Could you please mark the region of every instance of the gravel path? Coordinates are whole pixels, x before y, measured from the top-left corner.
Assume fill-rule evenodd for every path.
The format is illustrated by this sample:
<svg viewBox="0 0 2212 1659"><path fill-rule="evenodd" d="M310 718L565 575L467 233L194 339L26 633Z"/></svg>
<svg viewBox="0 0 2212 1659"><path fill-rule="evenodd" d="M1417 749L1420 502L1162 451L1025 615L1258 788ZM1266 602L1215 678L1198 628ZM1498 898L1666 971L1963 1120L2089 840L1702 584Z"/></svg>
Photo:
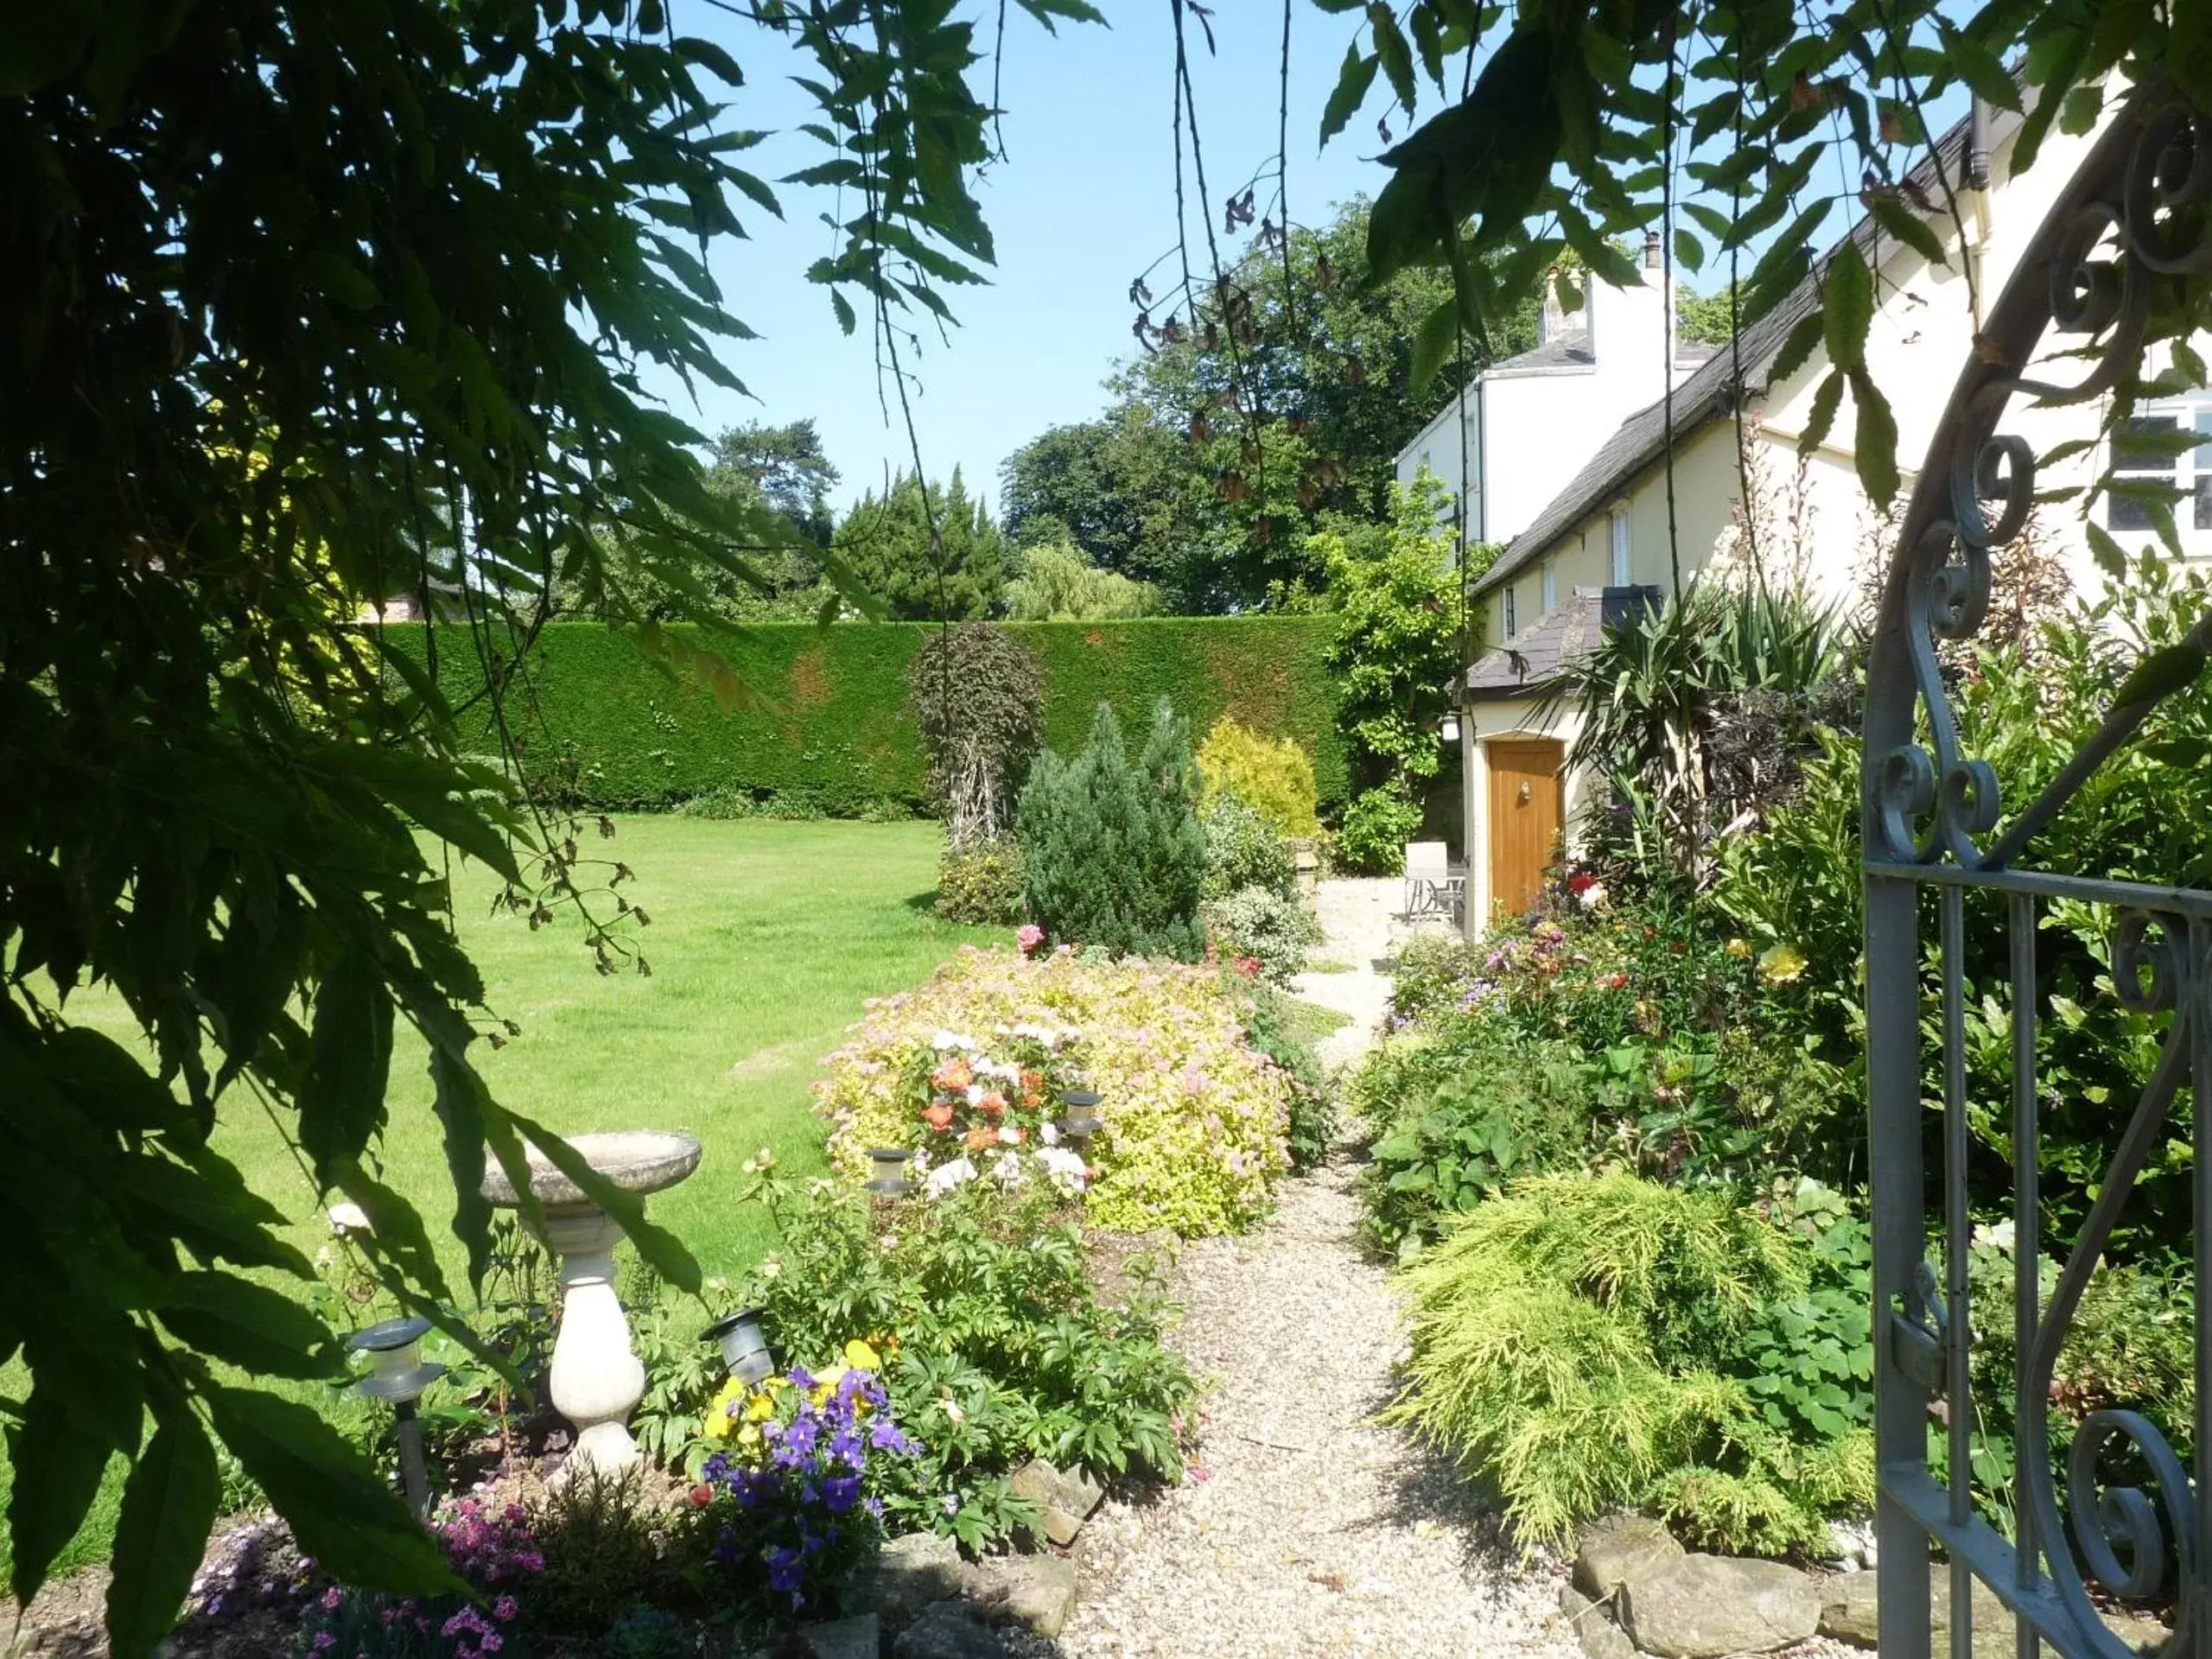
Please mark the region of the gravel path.
<svg viewBox="0 0 2212 1659"><path fill-rule="evenodd" d="M1395 914L1402 899L1402 883L1395 878L1331 880L1319 884L1314 907L1325 938L1314 958L1330 963L1338 971L1309 971L1295 977L1293 990L1300 997L1347 1014L1351 1022L1316 1046L1320 1059L1332 1069L1352 1063L1370 1046L1373 1033L1387 1013L1392 987L1386 969L1410 928ZM1448 925L1427 920L1421 927L1441 927Z"/></svg>
<svg viewBox="0 0 2212 1659"><path fill-rule="evenodd" d="M1185 1248L1174 1290L1187 1313L1175 1343L1215 1384L1198 1466L1185 1484L1145 1506L1105 1503L1077 1541L1084 1598L1058 1645L1071 1659L1110 1656L1483 1656L1579 1653L1557 1617L1558 1569L1523 1569L1448 1467L1372 1420L1394 1394L1393 1368L1404 1351L1398 1304L1383 1268L1358 1247L1355 1153L1340 1146L1322 1170L1285 1184L1275 1220L1250 1238L1201 1240ZM1332 958L1355 963L1351 972L1306 976L1298 992L1354 1016L1332 1058L1340 1065L1363 1050L1387 1004L1389 984L1375 963L1389 951L1397 882L1325 883L1319 901Z"/></svg>

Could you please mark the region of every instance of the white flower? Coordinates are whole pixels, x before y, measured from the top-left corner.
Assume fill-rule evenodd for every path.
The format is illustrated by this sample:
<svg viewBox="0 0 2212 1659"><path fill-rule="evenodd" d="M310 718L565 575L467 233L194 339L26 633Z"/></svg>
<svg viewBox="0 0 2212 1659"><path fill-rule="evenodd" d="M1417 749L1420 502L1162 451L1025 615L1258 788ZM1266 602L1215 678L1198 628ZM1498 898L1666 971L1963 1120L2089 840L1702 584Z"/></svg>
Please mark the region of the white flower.
<svg viewBox="0 0 2212 1659"><path fill-rule="evenodd" d="M940 1052L950 1051L974 1052L979 1046L976 1039L968 1035L940 1028L933 1033L931 1040L931 1047Z"/></svg>
<svg viewBox="0 0 2212 1659"><path fill-rule="evenodd" d="M1072 1192L1083 1192L1088 1180L1084 1159L1073 1152L1054 1146L1047 1146L1038 1150L1035 1154L1055 1183Z"/></svg>
<svg viewBox="0 0 2212 1659"><path fill-rule="evenodd" d="M985 1091L982 1084L971 1083L965 1090L965 1097L969 1106L976 1106L980 1104Z"/></svg>
<svg viewBox="0 0 2212 1659"><path fill-rule="evenodd" d="M1578 893L1577 899L1580 906L1586 910L1593 910L1600 908L1606 903L1608 896L1606 889L1602 883L1594 883Z"/></svg>
<svg viewBox="0 0 2212 1659"><path fill-rule="evenodd" d="M1000 1154L993 1173L1002 1185L1009 1186L1020 1185L1027 1177L1019 1154L1009 1151Z"/></svg>
<svg viewBox="0 0 2212 1659"><path fill-rule="evenodd" d="M342 1201L329 1206L327 1213L329 1224L334 1232L341 1237L356 1231L365 1232L372 1230L370 1221L365 1211L353 1203Z"/></svg>
<svg viewBox="0 0 2212 1659"><path fill-rule="evenodd" d="M976 1178L978 1172L971 1160L963 1155L941 1166L931 1173L925 1184L925 1191L930 1197L938 1197L965 1183Z"/></svg>
<svg viewBox="0 0 2212 1659"><path fill-rule="evenodd" d="M1040 1126L1039 1132L1040 1138L1044 1145L1048 1147L1058 1147L1059 1141L1059 1132L1055 1123L1047 1121Z"/></svg>
<svg viewBox="0 0 2212 1659"><path fill-rule="evenodd" d="M2005 1253L2011 1253L2015 1248L2015 1222L2010 1217L1993 1224L1976 1225L1973 1230L1972 1243L1976 1246L1993 1249Z"/></svg>
<svg viewBox="0 0 2212 1659"><path fill-rule="evenodd" d="M1001 1125L996 1133L996 1137L1000 1143L1011 1146L1020 1144L1021 1137L1019 1129L1012 1125Z"/></svg>

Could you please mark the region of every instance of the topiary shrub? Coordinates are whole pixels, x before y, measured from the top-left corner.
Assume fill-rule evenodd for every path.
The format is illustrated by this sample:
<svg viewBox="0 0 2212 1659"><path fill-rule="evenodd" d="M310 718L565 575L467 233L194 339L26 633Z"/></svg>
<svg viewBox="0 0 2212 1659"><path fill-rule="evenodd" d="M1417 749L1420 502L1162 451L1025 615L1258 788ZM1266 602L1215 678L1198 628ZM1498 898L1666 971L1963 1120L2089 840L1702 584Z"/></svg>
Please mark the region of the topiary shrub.
<svg viewBox="0 0 2212 1659"><path fill-rule="evenodd" d="M1335 846L1337 864L1344 868L1371 874L1395 874L1402 868L1405 844L1420 831L1423 816L1421 806L1401 785L1394 783L1365 791L1348 807L1338 833Z"/></svg>
<svg viewBox="0 0 2212 1659"><path fill-rule="evenodd" d="M1280 835L1294 837L1312 836L1318 830L1318 790L1313 761L1294 740L1264 738L1233 717L1224 715L1212 726L1196 757L1206 803L1211 805L1231 796L1256 810Z"/></svg>
<svg viewBox="0 0 2212 1659"><path fill-rule="evenodd" d="M1500 1494L1509 1520L1527 1546L1561 1543L1585 1521L1619 1507L1658 1507L1700 1539L1777 1554L1824 1547L1827 1515L1863 1509L1872 1502L1871 1440L1798 1440L1761 1414L1744 1382L1728 1373L1745 1336L1775 1305L1803 1296L1809 1281L1805 1243L1719 1192L1675 1189L1626 1175L1537 1177L1478 1207L1408 1269L1413 1353L1405 1391L1386 1415L1430 1439Z"/></svg>
<svg viewBox="0 0 2212 1659"><path fill-rule="evenodd" d="M1011 835L972 842L965 849L957 850L948 843L940 858L935 912L941 918L957 923L982 925L1010 925L1023 920L1023 866L1020 844Z"/></svg>
<svg viewBox="0 0 2212 1659"><path fill-rule="evenodd" d="M1106 703L1098 707L1089 745L1071 762L1048 750L1039 759L1021 798L1017 823L1024 856L1023 894L1029 914L1052 940L1123 955L1154 956L1192 962L1202 952L1203 935L1197 914L1205 880L1207 846L1195 809L1187 727L1162 699L1138 765L1130 766L1117 721Z"/></svg>
<svg viewBox="0 0 2212 1659"><path fill-rule="evenodd" d="M910 702L929 761L929 785L943 815L949 848L956 854L1003 835L1012 823L1023 781L1042 739L1043 679L1035 653L996 627L978 621L933 633L915 654L907 670Z"/></svg>
<svg viewBox="0 0 2212 1659"><path fill-rule="evenodd" d="M1259 887L1287 899L1296 893L1296 863L1289 844L1262 815L1236 795L1215 796L1203 808L1200 817L1208 844L1205 893L1208 899L1221 899L1248 887Z"/></svg>
<svg viewBox="0 0 2212 1659"><path fill-rule="evenodd" d="M1300 901L1260 886L1249 886L1205 906L1204 917L1211 945L1219 957L1244 959L1257 964L1259 973L1272 983L1282 985L1305 969L1308 951L1321 940L1321 931Z"/></svg>
<svg viewBox="0 0 2212 1659"><path fill-rule="evenodd" d="M1186 1236L1239 1230L1256 1221L1288 1159L1285 1141L1292 1079L1248 1039L1252 998L1213 968L1131 961L1093 962L1062 950L1027 961L1014 953L964 947L925 987L875 1001L815 1086L817 1108L833 1122L830 1154L842 1170L864 1174L868 1147L919 1145L919 1103L901 1093L900 1080L938 1032L985 1034L1026 1023L1071 1027L1081 1035L1073 1056L1103 1099L1103 1128L1090 1149L1098 1172L1085 1199L1089 1223L1108 1230L1141 1231L1164 1226Z"/></svg>

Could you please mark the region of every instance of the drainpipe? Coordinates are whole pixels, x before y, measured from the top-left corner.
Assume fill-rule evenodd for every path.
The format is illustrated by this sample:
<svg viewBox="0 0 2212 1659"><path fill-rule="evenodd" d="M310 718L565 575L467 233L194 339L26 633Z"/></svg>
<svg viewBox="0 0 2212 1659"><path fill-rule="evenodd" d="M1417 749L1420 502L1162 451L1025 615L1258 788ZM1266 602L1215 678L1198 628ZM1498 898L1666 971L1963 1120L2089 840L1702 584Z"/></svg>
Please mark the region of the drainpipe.
<svg viewBox="0 0 2212 1659"><path fill-rule="evenodd" d="M1984 286L1984 254L1991 232L1991 204L1989 188L1992 173L1988 105L1978 93L1972 99L1968 121L1963 180L1969 194L1967 224L1962 227L1968 245L1961 251L1973 275L1972 290L1975 298L1974 332L1979 335L1984 324L1980 301Z"/></svg>

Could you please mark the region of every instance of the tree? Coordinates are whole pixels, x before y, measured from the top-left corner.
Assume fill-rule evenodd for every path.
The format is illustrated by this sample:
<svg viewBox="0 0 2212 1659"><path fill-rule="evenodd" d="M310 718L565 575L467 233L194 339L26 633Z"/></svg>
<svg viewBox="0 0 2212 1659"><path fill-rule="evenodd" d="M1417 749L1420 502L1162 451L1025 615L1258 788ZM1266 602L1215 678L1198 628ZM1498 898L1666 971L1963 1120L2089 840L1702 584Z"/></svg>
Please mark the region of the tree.
<svg viewBox="0 0 2212 1659"><path fill-rule="evenodd" d="M1096 420L1050 429L1014 452L1001 466L1000 497L1007 533L1019 546L1067 543L1098 568L1144 582L1174 583L1201 538L1200 528L1210 513L1211 488L1194 464L1182 425L1166 422L1141 400L1124 397Z"/></svg>
<svg viewBox="0 0 2212 1659"><path fill-rule="evenodd" d="M1293 228L1287 249L1269 233L1249 243L1227 271L1221 296L1154 298L1141 282L1137 334L1144 348L1109 381L1118 399L1100 420L1047 431L1007 461L1003 497L1017 537L1033 518L1054 518L1099 566L1159 582L1177 611L1227 611L1260 604L1274 582L1326 579L1304 556L1304 538L1331 512L1372 518L1387 512L1395 454L1484 363L1535 344L1536 303L1529 298L1501 326L1451 345L1434 363L1420 364L1422 325L1452 298L1452 278L1441 269L1405 267L1379 279L1370 273L1366 250L1369 203L1356 198L1322 229Z"/></svg>
<svg viewBox="0 0 2212 1659"><path fill-rule="evenodd" d="M866 589L881 599L892 616L902 620L969 620L987 616L999 605L1005 578L1003 541L983 505L970 501L957 468L949 486L931 484L925 493L918 478L903 474L893 480L884 497L866 493L837 529L831 546Z"/></svg>
<svg viewBox="0 0 2212 1659"><path fill-rule="evenodd" d="M827 497L841 474L823 452L814 423L810 417L772 428L755 423L725 429L715 442L704 483L717 499L753 521L765 511L779 517L786 529L776 540L728 549L734 560L727 566L667 572L636 554L636 537L623 525L613 524L602 532L602 564L595 593L579 582L556 583L556 611L607 620L625 611L656 621L703 615L724 621L804 620L821 613L836 598L820 556L831 541L832 518Z"/></svg>
<svg viewBox="0 0 2212 1659"><path fill-rule="evenodd" d="M1047 749L1033 769L1017 813L1027 907L1052 941L1107 950L1117 955L1162 956L1186 961L1198 959L1205 942L1198 915L1205 873L1206 842L1197 812L1195 779L1187 727L1161 699L1139 763L1132 767L1118 722L1107 704L1099 704L1087 747L1070 761Z"/></svg>
<svg viewBox="0 0 2212 1659"><path fill-rule="evenodd" d="M791 538L782 518L709 489L689 427L639 394L643 369L734 385L715 342L741 334L701 255L777 198L740 164L753 137L723 118L742 76L721 45L674 34L663 0L483 3L203 0L193 9L58 8L0 62L0 774L8 803L0 843L0 1352L20 1369L8 1401L11 1588L27 1602L88 1511L111 1458L128 1465L106 1618L122 1659L151 1652L195 1573L219 1497L218 1440L261 1486L306 1551L348 1583L410 1593L458 1588L436 1548L353 1448L256 1377L340 1378L343 1352L321 1319L265 1281L312 1272L212 1136L219 1114L268 1115L322 1197L343 1192L373 1224L354 1239L390 1293L471 1344L421 1215L380 1173L397 1026L414 1028L435 1104L405 1132L438 1135L454 1184L449 1222L480 1281L491 1251L487 1160L527 1194L531 1144L619 1219L643 1256L676 1285L701 1282L689 1254L545 1128L493 1096L473 1063L476 1038L503 1029L455 937L442 866L448 854L492 865L522 911L574 906L601 969L643 968L614 864L588 857L588 829L532 817L502 756L480 762L480 719L513 737L507 677L556 582L605 591L603 528L619 524L639 567L664 576L743 569L740 546ZM760 8L756 22L814 61L822 168L856 209L813 273L849 321L857 293L888 328L905 297L932 313L990 254L969 181L989 149L971 28L939 4L875 0L867 29L813 8ZM429 673L351 620L377 599L435 582L459 597L493 693L463 724ZM719 659L648 626L640 639L728 696L740 689ZM72 994L111 988L145 1042L118 1043ZM1096 15L1077 0L1021 0L1041 20ZM617 590L609 613L646 620Z"/></svg>
<svg viewBox="0 0 2212 1659"><path fill-rule="evenodd" d="M1035 653L999 627L978 622L931 633L908 666L910 706L930 759L930 787L942 813L948 855L957 856L1011 829L1022 785L1041 740L1043 727L1043 672Z"/></svg>
<svg viewBox="0 0 2212 1659"><path fill-rule="evenodd" d="M1032 545L1020 554L1020 575L1006 587L1007 618L1015 620L1090 620L1149 615L1160 610L1158 590L1150 583L1136 582L1114 572L1096 569L1072 545Z"/></svg>
<svg viewBox="0 0 2212 1659"><path fill-rule="evenodd" d="M804 417L777 427L753 423L725 429L715 441L709 475L710 484L727 492L750 496L784 518L802 537L819 547L830 546L834 525L828 497L841 478L840 470L826 457L814 420Z"/></svg>

